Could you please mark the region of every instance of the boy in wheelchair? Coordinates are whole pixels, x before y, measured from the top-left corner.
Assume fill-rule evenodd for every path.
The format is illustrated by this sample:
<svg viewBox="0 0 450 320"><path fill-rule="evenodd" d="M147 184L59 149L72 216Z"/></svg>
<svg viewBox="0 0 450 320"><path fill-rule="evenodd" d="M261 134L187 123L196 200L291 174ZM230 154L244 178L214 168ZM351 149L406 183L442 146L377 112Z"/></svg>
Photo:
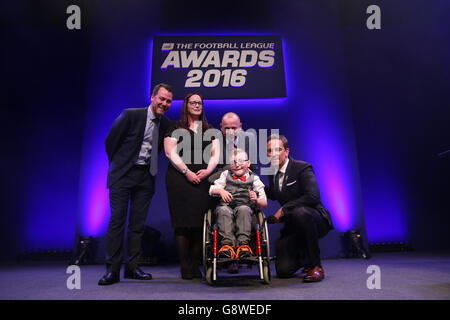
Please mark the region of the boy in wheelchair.
<svg viewBox="0 0 450 320"><path fill-rule="evenodd" d="M252 219L255 209L262 209L267 207L267 199L264 190L264 185L259 177L254 173L249 170L250 163L247 153L243 150L239 149L235 149L231 158L231 166L230 170L224 170L211 186L209 191L210 195L219 197L219 203L215 210L218 231L221 238L221 247L218 253L218 258L224 258L241 260L250 257L253 253L249 245L252 226Z"/></svg>

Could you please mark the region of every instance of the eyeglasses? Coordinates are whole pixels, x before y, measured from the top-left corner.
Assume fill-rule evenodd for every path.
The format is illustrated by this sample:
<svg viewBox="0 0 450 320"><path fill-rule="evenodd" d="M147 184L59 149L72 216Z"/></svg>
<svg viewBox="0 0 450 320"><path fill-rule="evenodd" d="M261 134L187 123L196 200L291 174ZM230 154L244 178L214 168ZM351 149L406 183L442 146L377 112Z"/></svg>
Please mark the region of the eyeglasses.
<svg viewBox="0 0 450 320"><path fill-rule="evenodd" d="M248 161L249 160L238 159L240 160L231 160L230 164L235 166L237 165L241 165Z"/></svg>
<svg viewBox="0 0 450 320"><path fill-rule="evenodd" d="M198 101L189 101L189 103L188 101L189 105L194 106L199 105L197 106L202 106L203 104L202 102Z"/></svg>

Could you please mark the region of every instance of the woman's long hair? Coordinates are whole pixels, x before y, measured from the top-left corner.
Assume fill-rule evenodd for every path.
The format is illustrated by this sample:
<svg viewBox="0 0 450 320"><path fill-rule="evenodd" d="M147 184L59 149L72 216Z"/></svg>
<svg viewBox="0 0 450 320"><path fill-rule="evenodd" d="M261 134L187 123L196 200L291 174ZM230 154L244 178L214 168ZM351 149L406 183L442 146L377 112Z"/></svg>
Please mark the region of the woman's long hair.
<svg viewBox="0 0 450 320"><path fill-rule="evenodd" d="M189 130L188 106L188 102L190 97L194 95L198 95L201 99L202 103L203 104L203 99L202 95L198 93L189 93L184 99L181 112L181 116L180 123L181 121L181 126ZM202 132L204 132L208 129L209 125L206 118L205 114L204 105L203 105L202 106L202 112L198 120L202 122Z"/></svg>

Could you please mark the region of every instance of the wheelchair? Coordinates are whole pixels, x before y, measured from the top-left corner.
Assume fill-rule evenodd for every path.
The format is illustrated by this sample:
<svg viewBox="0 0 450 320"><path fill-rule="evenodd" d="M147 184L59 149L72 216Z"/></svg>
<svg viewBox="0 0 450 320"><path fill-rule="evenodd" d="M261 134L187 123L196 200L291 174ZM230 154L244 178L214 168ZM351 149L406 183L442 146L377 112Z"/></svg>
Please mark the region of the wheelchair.
<svg viewBox="0 0 450 320"><path fill-rule="evenodd" d="M261 211L257 210L253 216L252 231L250 242L250 246L254 254L251 256L241 260L238 260L239 264L247 265L250 269L254 265L258 265L259 275L259 279L265 284L269 284L271 280L270 269L270 257L269 234L265 214ZM216 285L218 274L218 270L227 266L231 263L237 261L229 258L219 258L218 254L220 243L220 237L215 219L214 209L210 209L204 214L203 231L203 264L205 277L208 284L212 286Z"/></svg>

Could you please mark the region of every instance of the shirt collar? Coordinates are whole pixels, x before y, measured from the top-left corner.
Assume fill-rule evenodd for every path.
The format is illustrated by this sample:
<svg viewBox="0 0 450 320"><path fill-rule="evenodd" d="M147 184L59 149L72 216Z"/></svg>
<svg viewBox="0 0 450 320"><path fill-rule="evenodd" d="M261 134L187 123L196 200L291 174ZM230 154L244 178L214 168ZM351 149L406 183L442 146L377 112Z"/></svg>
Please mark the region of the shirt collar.
<svg viewBox="0 0 450 320"><path fill-rule="evenodd" d="M237 145L237 144L239 140L239 136L236 136L234 140L235 141L231 141L225 138L226 142L227 147L229 145Z"/></svg>
<svg viewBox="0 0 450 320"><path fill-rule="evenodd" d="M147 117L147 121L152 120L156 118L157 118L154 114L151 108L151 104L148 108Z"/></svg>
<svg viewBox="0 0 450 320"><path fill-rule="evenodd" d="M289 162L289 158L288 157L285 163L279 170L281 172L284 174L285 174L287 167L287 166Z"/></svg>

